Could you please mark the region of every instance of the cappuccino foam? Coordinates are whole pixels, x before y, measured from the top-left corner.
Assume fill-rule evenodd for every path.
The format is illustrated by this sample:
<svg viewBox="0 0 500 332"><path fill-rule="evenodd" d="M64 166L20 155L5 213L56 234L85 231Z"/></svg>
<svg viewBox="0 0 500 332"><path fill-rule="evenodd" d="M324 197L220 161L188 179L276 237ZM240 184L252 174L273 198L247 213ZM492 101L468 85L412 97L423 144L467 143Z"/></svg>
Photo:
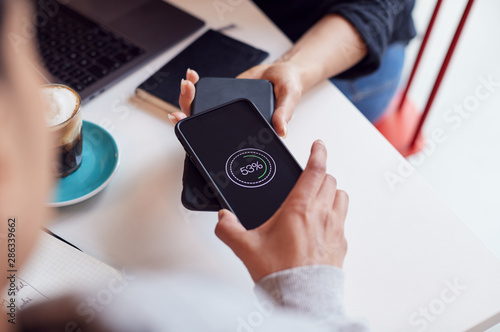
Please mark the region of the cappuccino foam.
<svg viewBox="0 0 500 332"><path fill-rule="evenodd" d="M46 115L46 121L48 126L55 126L62 123L71 118L77 109L79 102L76 95L71 91L65 88L61 87L48 87L42 89L42 94L46 101L48 108Z"/></svg>

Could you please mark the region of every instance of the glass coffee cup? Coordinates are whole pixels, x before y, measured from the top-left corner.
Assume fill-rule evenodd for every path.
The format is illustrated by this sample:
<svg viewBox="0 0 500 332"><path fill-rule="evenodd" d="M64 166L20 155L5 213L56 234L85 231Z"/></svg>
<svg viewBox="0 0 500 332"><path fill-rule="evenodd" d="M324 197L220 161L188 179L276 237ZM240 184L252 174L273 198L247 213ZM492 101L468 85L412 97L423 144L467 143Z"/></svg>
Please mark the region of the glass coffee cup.
<svg viewBox="0 0 500 332"><path fill-rule="evenodd" d="M46 115L46 121L50 132L54 137L54 148L57 152L56 157L52 165L52 169L55 176L62 178L66 177L76 171L80 166L82 162L82 126L81 99L77 92L68 86L59 84L51 84L42 86L42 95L46 101L48 108Z"/></svg>

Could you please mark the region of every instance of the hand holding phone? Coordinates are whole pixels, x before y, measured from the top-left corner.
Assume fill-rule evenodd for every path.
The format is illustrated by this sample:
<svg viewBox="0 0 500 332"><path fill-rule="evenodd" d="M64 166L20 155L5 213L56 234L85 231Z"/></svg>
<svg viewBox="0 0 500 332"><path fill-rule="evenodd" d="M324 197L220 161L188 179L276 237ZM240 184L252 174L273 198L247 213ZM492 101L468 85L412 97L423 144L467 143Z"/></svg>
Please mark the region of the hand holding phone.
<svg viewBox="0 0 500 332"><path fill-rule="evenodd" d="M311 265L328 265L342 268L347 249L347 242L344 235L344 225L348 208L348 196L343 190L337 190L336 181L332 176L326 173L326 147L318 140L313 145L308 163L296 184L284 202L278 210L263 226L248 232L237 220L234 214L226 210L221 210L215 233L243 261L255 283L269 274L296 267Z"/></svg>

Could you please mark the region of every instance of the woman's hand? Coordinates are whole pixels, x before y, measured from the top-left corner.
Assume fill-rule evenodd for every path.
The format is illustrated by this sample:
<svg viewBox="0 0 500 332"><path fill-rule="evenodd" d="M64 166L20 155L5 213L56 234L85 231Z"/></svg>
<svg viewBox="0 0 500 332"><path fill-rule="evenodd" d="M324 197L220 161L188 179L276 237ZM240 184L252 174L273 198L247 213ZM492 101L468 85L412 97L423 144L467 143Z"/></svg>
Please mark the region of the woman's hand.
<svg viewBox="0 0 500 332"><path fill-rule="evenodd" d="M273 64L265 64L254 67L239 75L238 78L257 79L265 79L273 82L276 100L275 111L272 119L274 128L277 134L282 137L286 137L287 133L287 125L291 118L294 110L300 99L302 94L302 89L298 72L291 64L284 62L277 62ZM181 93L179 98L179 102L182 112L177 112L171 113L169 117L174 124L190 114L191 104L195 95L195 88L194 84L199 80L199 76L194 70L188 69L186 73L186 79L181 81Z"/></svg>
<svg viewBox="0 0 500 332"><path fill-rule="evenodd" d="M274 86L274 91L276 100L275 107L275 111L272 120L275 131L281 137L287 137L287 125L291 118L294 110L301 98L303 89L300 79L299 71L291 63L278 61L272 64L264 64L256 66L239 75L238 78L255 79L265 79L270 81Z"/></svg>
<svg viewBox="0 0 500 332"><path fill-rule="evenodd" d="M348 195L343 191L337 190L336 181L332 176L326 173L326 161L327 151L322 141L317 141L312 146L311 155L306 168L303 172L295 186L285 201L275 214L264 224L254 230L246 230L239 222L234 214L227 210L221 210L215 233L243 262L255 282L272 273L295 267L310 265L331 265L341 268L347 251L347 244L344 234L344 222L347 214L348 204Z"/></svg>
<svg viewBox="0 0 500 332"><path fill-rule="evenodd" d="M175 124L184 118L190 115L191 105L194 99L195 95L195 84L199 81L199 76L197 72L191 69L187 69L186 74L186 78L181 81L180 91L181 91L179 98L179 104L182 112L173 112L168 115L170 120Z"/></svg>
<svg viewBox="0 0 500 332"><path fill-rule="evenodd" d="M238 78L257 79L267 79L273 83L276 100L275 111L272 121L274 129L279 136L286 137L287 133L287 126L302 95L317 84L350 68L364 58L367 53L366 45L352 24L340 15L330 14L323 17L300 38L291 49L273 64L264 64L256 66L239 75ZM174 112L169 116L172 122L176 123L181 119L189 115L195 92L194 84L198 81L199 77L197 73L188 69L185 80L181 82L181 95L179 99L179 103L183 112Z"/></svg>

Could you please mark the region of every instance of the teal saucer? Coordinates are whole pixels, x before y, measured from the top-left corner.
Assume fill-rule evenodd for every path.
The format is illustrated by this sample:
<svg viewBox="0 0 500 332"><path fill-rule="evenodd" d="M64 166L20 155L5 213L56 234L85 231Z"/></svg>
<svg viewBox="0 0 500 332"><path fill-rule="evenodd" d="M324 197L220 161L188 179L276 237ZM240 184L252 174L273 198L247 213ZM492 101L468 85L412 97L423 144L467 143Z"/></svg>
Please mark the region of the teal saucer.
<svg viewBox="0 0 500 332"><path fill-rule="evenodd" d="M54 189L52 202L48 203L51 207L60 207L75 204L83 201L97 194L105 188L110 182L118 170L119 164L119 156L117 144L109 133L101 127L90 122L83 121L82 132L83 139L82 162L80 166L75 172L64 178L58 180Z"/></svg>

